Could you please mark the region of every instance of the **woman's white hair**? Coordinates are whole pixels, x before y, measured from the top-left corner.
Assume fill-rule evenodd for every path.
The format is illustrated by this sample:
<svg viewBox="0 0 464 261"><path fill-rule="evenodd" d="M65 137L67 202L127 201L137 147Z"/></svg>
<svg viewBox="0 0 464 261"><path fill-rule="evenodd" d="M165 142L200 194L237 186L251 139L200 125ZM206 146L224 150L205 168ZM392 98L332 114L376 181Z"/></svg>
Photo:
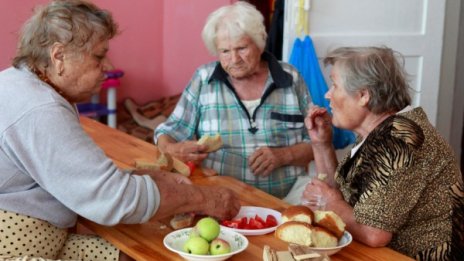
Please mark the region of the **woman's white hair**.
<svg viewBox="0 0 464 261"><path fill-rule="evenodd" d="M216 39L219 28L226 30L233 39L238 39L245 35L249 36L262 52L264 50L267 36L263 16L253 5L243 1L239 1L233 4L219 8L208 16L207 20L202 32L202 37L205 45L211 54L217 55Z"/></svg>

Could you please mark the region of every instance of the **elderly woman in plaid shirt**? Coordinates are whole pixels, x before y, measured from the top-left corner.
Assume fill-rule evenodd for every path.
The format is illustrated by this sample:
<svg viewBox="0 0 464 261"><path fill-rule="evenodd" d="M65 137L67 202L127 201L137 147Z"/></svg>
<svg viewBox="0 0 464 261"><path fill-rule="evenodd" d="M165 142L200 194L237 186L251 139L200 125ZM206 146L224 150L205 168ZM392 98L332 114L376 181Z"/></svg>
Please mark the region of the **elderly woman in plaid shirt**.
<svg viewBox="0 0 464 261"><path fill-rule="evenodd" d="M202 35L205 45L211 53L217 56L219 61L200 66L193 76L171 116L155 130L155 141L161 150L187 161L192 161L207 168L212 168L220 174L234 177L280 198L285 197L299 176L307 174L305 168L313 158L311 145L303 122L310 99L307 87L297 70L290 65L279 61L264 49L267 36L261 13L253 6L241 0L232 5L221 7L209 16L203 30ZM214 152L206 153L207 146L195 143L201 136L220 134L224 144L222 148Z"/></svg>

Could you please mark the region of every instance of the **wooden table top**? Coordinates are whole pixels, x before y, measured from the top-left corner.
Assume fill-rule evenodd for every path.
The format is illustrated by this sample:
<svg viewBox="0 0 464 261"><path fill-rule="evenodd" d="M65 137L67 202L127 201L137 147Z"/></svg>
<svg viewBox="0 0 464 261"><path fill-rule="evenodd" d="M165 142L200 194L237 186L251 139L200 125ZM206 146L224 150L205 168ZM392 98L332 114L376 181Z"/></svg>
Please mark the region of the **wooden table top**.
<svg viewBox="0 0 464 261"><path fill-rule="evenodd" d="M184 260L179 256L163 246L163 238L172 231L167 220L152 220L144 224L128 225L122 224L110 227L99 225L88 220L80 218L79 223L90 229L113 244L128 255L137 260ZM134 158L152 158L159 154L156 146L114 129L86 117L81 117L81 125L90 136L120 168L130 168L134 166ZM194 184L203 185L226 186L236 192L240 197L242 205L267 207L280 211L288 207L287 203L266 193L233 178L224 176L206 177L196 175L191 178ZM330 258L334 261L367 260L377 261L382 260L392 260L399 261L412 259L388 248L371 248L354 241L349 245ZM279 251L287 249L287 243L275 238L271 233L263 236L248 236L249 246L245 251L232 257L228 260L262 260L263 245L268 245Z"/></svg>

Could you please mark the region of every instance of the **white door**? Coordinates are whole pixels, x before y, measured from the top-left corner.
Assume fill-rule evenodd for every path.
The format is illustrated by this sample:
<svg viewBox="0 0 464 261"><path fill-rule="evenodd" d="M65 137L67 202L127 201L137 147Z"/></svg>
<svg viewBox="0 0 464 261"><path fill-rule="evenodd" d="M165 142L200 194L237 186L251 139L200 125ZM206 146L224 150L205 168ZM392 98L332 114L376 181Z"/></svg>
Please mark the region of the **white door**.
<svg viewBox="0 0 464 261"><path fill-rule="evenodd" d="M437 121L438 99L445 13L445 0L439 0L290 0L286 0L285 7L284 41L283 60L288 61L293 43L297 36L302 38L305 34L298 34L296 23L298 19L305 18L298 8L300 3L306 2L308 8L307 15L308 29L319 58L323 57L328 51L341 46L373 46L385 45L403 54L407 71L411 77L411 87L416 90L413 96L413 105L423 107L432 123L436 125Z"/></svg>

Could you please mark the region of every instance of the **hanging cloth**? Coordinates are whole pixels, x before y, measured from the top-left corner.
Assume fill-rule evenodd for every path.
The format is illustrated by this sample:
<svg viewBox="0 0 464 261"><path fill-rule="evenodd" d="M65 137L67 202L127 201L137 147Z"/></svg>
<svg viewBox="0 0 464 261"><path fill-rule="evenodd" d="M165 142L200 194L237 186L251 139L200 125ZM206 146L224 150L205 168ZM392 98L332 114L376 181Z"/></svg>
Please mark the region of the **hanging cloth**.
<svg viewBox="0 0 464 261"><path fill-rule="evenodd" d="M297 36L309 35L309 21L308 16L310 5L309 0L299 0L297 7L297 19L295 20L296 24L296 32Z"/></svg>
<svg viewBox="0 0 464 261"><path fill-rule="evenodd" d="M319 65L319 63L312 40L309 36L306 36L303 41L301 39L297 38L294 43L289 63L296 67L303 77L307 86L314 104L327 109L331 113L328 100L324 97L326 92L328 91L328 88ZM350 144L355 142L355 136L351 131L339 129L340 128L333 127L333 143L336 149L340 149L345 147Z"/></svg>

